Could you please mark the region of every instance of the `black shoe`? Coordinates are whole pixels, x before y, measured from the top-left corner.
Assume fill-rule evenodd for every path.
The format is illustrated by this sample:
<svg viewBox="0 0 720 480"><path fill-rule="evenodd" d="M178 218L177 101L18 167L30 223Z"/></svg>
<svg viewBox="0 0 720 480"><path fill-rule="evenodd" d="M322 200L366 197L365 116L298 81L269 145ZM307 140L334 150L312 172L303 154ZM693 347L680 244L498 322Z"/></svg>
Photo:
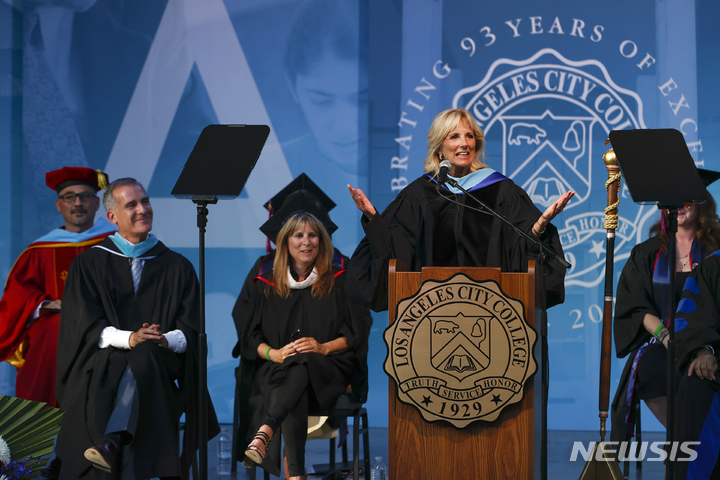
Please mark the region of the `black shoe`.
<svg viewBox="0 0 720 480"><path fill-rule="evenodd" d="M93 463L93 466L101 470L112 473L115 462L117 451L117 446L112 440L103 439L85 451L84 456L86 459Z"/></svg>
<svg viewBox="0 0 720 480"><path fill-rule="evenodd" d="M56 457L42 470L41 477L48 480L58 480L61 467L61 461L58 456Z"/></svg>

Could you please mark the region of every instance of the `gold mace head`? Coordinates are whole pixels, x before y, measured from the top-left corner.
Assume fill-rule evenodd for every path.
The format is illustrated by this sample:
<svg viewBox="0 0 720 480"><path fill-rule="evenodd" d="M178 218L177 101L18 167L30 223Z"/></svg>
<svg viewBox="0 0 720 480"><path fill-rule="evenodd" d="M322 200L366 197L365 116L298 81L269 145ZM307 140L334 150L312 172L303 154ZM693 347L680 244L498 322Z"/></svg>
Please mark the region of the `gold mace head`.
<svg viewBox="0 0 720 480"><path fill-rule="evenodd" d="M616 166L618 165L616 155L613 149L611 148L605 152L603 156L603 160L607 167L608 166ZM611 142L608 138L604 144L604 146Z"/></svg>

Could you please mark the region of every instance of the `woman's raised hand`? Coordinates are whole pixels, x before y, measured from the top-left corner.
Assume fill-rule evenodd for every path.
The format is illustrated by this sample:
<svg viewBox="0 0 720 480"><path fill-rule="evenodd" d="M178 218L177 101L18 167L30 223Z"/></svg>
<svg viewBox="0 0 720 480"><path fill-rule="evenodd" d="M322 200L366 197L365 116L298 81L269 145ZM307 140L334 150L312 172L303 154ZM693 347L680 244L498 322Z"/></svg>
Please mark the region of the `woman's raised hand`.
<svg viewBox="0 0 720 480"><path fill-rule="evenodd" d="M575 191L568 191L562 195L546 209L533 226L533 230L538 237L543 232L547 226L559 213L563 211L565 207L573 196L575 195Z"/></svg>
<svg viewBox="0 0 720 480"><path fill-rule="evenodd" d="M546 220L549 223L557 215L564 210L565 207L573 196L575 195L575 191L568 191L559 197L554 203L550 205L542 215L542 218Z"/></svg>
<svg viewBox="0 0 720 480"><path fill-rule="evenodd" d="M353 188L349 183L348 188L353 199L357 207L366 217L366 218L371 219L378 212L366 196L362 190Z"/></svg>

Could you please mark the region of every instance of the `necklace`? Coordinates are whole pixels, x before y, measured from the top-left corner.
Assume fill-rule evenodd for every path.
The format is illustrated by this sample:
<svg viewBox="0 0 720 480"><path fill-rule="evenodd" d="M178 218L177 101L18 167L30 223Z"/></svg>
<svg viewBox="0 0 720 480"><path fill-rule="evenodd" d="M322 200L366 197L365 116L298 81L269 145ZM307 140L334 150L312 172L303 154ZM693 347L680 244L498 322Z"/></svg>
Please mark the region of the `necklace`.
<svg viewBox="0 0 720 480"><path fill-rule="evenodd" d="M687 255L680 257L677 259L677 263L679 268L679 271L685 271L686 267L689 267L689 252Z"/></svg>

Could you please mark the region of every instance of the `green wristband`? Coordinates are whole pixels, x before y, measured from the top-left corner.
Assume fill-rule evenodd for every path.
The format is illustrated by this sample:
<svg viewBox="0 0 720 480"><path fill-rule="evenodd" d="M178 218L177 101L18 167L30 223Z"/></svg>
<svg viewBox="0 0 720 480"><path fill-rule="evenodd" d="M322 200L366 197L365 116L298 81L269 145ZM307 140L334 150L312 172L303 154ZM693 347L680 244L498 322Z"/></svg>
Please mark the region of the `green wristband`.
<svg viewBox="0 0 720 480"><path fill-rule="evenodd" d="M269 353L272 348L273 347L269 347L266 351L266 357L268 361L271 361L269 354Z"/></svg>
<svg viewBox="0 0 720 480"><path fill-rule="evenodd" d="M661 330L665 328L665 327L662 323L661 325L657 327L654 333L654 336L657 337Z"/></svg>

